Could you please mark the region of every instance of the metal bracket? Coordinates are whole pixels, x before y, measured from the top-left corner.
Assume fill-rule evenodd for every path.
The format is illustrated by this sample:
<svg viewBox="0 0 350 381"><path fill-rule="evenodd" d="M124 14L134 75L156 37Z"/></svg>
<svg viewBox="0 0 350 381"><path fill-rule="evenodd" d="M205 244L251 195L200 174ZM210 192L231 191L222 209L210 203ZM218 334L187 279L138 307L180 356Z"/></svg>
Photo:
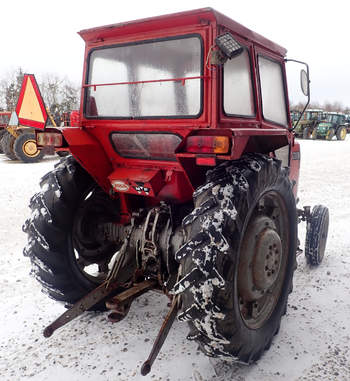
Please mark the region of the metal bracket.
<svg viewBox="0 0 350 381"><path fill-rule="evenodd" d="M108 317L111 322L118 322L122 320L127 314L130 308L132 301L141 295L152 289L156 286L158 282L150 279L135 284L130 288L126 290L115 296L106 302L106 307L112 311Z"/></svg>
<svg viewBox="0 0 350 381"><path fill-rule="evenodd" d="M44 329L43 335L46 337L50 337L54 332L56 330L69 322L80 315L112 293L116 289L121 286L120 284L112 283L108 285L106 281L77 302L69 309L60 316L52 323Z"/></svg>
<svg viewBox="0 0 350 381"><path fill-rule="evenodd" d="M171 307L164 321L156 339L154 343L150 354L148 358L144 363L141 369L141 374L144 376L148 374L151 370L153 364L165 341L179 310L179 300L177 296L173 300Z"/></svg>
<svg viewBox="0 0 350 381"><path fill-rule="evenodd" d="M163 216L169 217L171 213L167 205L160 205L160 207L156 207L151 209L148 213L144 225L142 233L142 237L140 241L140 250L142 258L141 262L142 264L142 270L146 273L150 273L158 276L161 271L161 264L159 255L160 251L158 240L160 231L164 228L164 224L165 222Z"/></svg>
<svg viewBox="0 0 350 381"><path fill-rule="evenodd" d="M302 220L303 221L309 222L311 217L311 207L309 206L304 206L303 209L297 209L298 222L299 224Z"/></svg>

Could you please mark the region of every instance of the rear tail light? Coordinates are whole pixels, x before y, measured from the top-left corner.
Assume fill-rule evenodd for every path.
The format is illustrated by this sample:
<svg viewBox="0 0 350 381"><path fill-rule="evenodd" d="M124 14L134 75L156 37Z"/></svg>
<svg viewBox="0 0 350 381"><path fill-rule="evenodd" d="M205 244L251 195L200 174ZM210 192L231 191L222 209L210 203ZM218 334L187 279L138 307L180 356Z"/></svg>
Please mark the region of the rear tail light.
<svg viewBox="0 0 350 381"><path fill-rule="evenodd" d="M229 152L230 145L230 141L229 137L225 136L189 136L186 141L186 152L195 153L225 154Z"/></svg>
<svg viewBox="0 0 350 381"><path fill-rule="evenodd" d="M53 133L45 132L43 133L37 133L36 138L37 144L40 146L48 146L61 147L62 145L63 140L62 139L62 135L59 133Z"/></svg>

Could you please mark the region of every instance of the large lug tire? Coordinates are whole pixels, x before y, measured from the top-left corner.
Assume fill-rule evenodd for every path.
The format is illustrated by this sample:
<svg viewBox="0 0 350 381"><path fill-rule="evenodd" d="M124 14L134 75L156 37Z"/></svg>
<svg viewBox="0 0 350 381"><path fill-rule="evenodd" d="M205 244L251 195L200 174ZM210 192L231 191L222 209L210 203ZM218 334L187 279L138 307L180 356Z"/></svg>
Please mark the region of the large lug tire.
<svg viewBox="0 0 350 381"><path fill-rule="evenodd" d="M329 222L329 211L327 207L320 205L315 205L312 211L310 219L307 224L307 228L305 244L305 256L308 263L312 266L318 265L322 262L324 255L325 251L328 232Z"/></svg>
<svg viewBox="0 0 350 381"><path fill-rule="evenodd" d="M36 143L35 134L31 133L21 133L17 138L14 143L13 150L18 160L22 161L26 163L32 163L40 161L44 156L44 152L38 149Z"/></svg>
<svg viewBox="0 0 350 381"><path fill-rule="evenodd" d="M6 133L7 132L6 130L2 128L1 130L0 128L0 154L4 153L2 147L1 141L3 137Z"/></svg>
<svg viewBox="0 0 350 381"><path fill-rule="evenodd" d="M338 129L336 133L337 140L345 140L347 132L346 127L342 127L338 128Z"/></svg>
<svg viewBox="0 0 350 381"><path fill-rule="evenodd" d="M332 140L335 134L335 132L334 128L330 128L327 133L325 137L325 140L329 140L328 141Z"/></svg>
<svg viewBox="0 0 350 381"><path fill-rule="evenodd" d="M279 330L281 317L286 313L288 295L292 289L292 279L296 264L297 221L295 201L287 169L281 167L281 161L258 154L246 156L235 162L223 164L207 174L207 181L194 192L195 209L182 221L186 236L186 243L176 252L176 258L180 263L180 279L174 288L174 293L181 295L182 311L178 318L182 321L188 321L190 328L188 339L196 340L205 354L212 356L230 357L245 363L250 363L259 359L265 349L269 349L273 337Z"/></svg>
<svg viewBox="0 0 350 381"><path fill-rule="evenodd" d="M24 255L31 259L32 267L32 273L41 284L44 292L48 293L51 298L71 305L100 284L106 279L111 261L119 246L106 240L103 234L97 230L100 223L118 221L119 215L119 202L111 199L96 184L80 165L70 156L56 165L55 169L44 176L41 182L41 191L33 196L30 202L31 216L24 224L23 229L28 235L28 243L24 250ZM123 282L130 278L129 270L133 272L133 265L125 260L122 276L118 281ZM104 309L104 303L99 303L93 309L100 310Z"/></svg>
<svg viewBox="0 0 350 381"><path fill-rule="evenodd" d="M306 127L303 131L303 139L310 139L312 135L312 129L310 127Z"/></svg>
<svg viewBox="0 0 350 381"><path fill-rule="evenodd" d="M70 155L70 152L68 151L57 151L56 154L60 157L66 157Z"/></svg>
<svg viewBox="0 0 350 381"><path fill-rule="evenodd" d="M8 132L6 132L3 137L1 141L2 149L5 155L11 160L17 160L17 158L14 152L14 144L16 139L13 135Z"/></svg>

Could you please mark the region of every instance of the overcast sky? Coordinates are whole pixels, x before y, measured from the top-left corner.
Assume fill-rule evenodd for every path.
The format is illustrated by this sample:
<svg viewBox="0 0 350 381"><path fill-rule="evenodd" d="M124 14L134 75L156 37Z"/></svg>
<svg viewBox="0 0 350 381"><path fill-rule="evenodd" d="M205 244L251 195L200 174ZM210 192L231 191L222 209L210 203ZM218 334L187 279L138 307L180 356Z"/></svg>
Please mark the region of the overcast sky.
<svg viewBox="0 0 350 381"><path fill-rule="evenodd" d="M1 0L0 37L2 52L0 62L0 79L19 66L29 73L34 73L38 77L46 73L55 73L67 77L74 82L81 83L82 73L84 44L77 32L82 29L158 15L210 6L288 49L288 57L306 61L310 65L312 97L313 101L323 102L328 101L333 102L338 101L350 108L350 2L338 0L328 1L299 0L289 1L261 0L229 1L193 0L159 1L75 0L44 1L40 0Z"/></svg>

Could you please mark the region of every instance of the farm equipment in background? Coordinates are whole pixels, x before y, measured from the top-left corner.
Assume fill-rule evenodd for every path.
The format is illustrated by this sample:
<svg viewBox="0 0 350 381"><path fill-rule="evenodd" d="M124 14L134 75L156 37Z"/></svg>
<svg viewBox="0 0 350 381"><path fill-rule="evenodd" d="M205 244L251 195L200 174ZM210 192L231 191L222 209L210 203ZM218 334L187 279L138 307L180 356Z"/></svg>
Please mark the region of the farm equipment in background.
<svg viewBox="0 0 350 381"><path fill-rule="evenodd" d="M303 116L298 123L294 127L294 132L296 136L297 137L301 137L304 139L310 139L312 136L312 134L315 129L319 123L323 120L323 116L324 114L322 110L318 109L310 109L305 112Z"/></svg>
<svg viewBox="0 0 350 381"><path fill-rule="evenodd" d="M30 74L25 74L23 80L16 109L11 115L6 125L2 134L1 145L3 153L11 160L20 160L26 163L31 163L40 161L46 154L51 155L55 154L55 149L47 144L43 150L37 145L35 133L38 131L55 128L61 125L70 126L69 112L61 116L56 111L55 106L51 110L46 109L36 81L34 75ZM60 155L66 155L70 152L66 149L60 148L57 153Z"/></svg>
<svg viewBox="0 0 350 381"><path fill-rule="evenodd" d="M44 330L46 337L85 311L111 309L110 320L116 322L126 317L133 299L150 290L162 291L170 298L171 306L157 337L150 355L140 370L143 375L149 372L175 317L190 324L188 339L197 341L202 351L209 356L227 357L249 364L259 359L264 351L268 349L286 311L298 251L297 222L303 220L307 222L305 256L311 265L318 265L324 256L328 227L328 208L320 206L296 208L300 161L300 147L293 134L288 108L285 66L287 59L285 49L210 8L196 10L80 31L86 45L79 127L62 127L58 132L39 131L36 138L42 147L49 140L57 147L68 147L72 155L64 159L40 181L41 189L30 200L31 216L22 227L29 237L23 254L31 259L33 273L50 297L72 307ZM308 67L305 63L307 71L301 70L302 91L310 100Z"/></svg>
<svg viewBox="0 0 350 381"><path fill-rule="evenodd" d="M327 140L332 140L335 135L338 140L345 140L347 133L347 123L345 114L337 112L325 112L325 116L323 121L317 125L312 134L312 138L315 139L321 138Z"/></svg>
<svg viewBox="0 0 350 381"><path fill-rule="evenodd" d="M301 116L301 111L295 110L291 110L290 113L291 122L293 126L295 125Z"/></svg>
<svg viewBox="0 0 350 381"><path fill-rule="evenodd" d="M3 153L1 142L2 138L6 132L6 128L8 124L11 114L11 112L5 111L0 111L0 153Z"/></svg>

